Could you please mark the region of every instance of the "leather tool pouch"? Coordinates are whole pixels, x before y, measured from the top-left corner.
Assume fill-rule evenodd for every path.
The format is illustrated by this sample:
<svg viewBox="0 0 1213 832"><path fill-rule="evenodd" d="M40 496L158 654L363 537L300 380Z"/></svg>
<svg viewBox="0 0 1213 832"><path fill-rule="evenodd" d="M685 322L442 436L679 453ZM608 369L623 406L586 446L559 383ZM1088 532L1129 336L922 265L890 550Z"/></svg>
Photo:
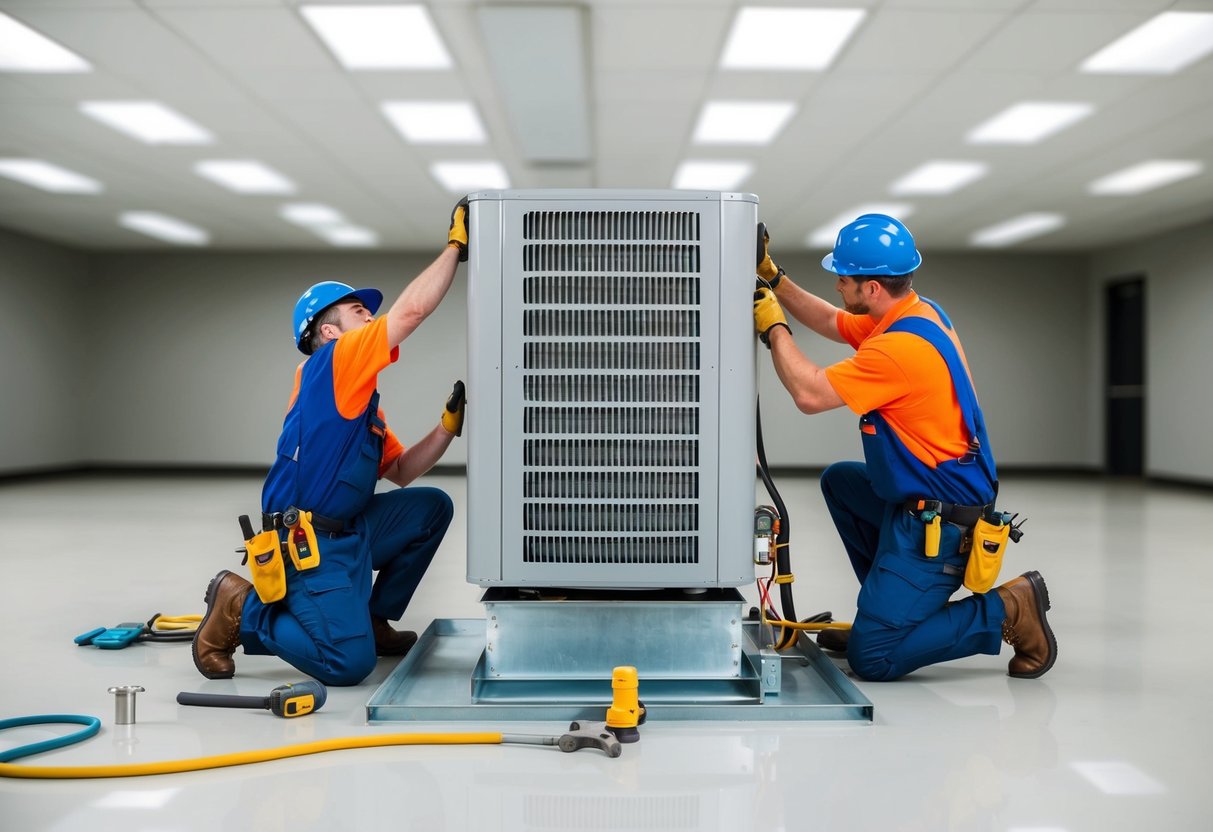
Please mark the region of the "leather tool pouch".
<svg viewBox="0 0 1213 832"><path fill-rule="evenodd" d="M976 593L981 594L988 592L996 583L1012 528L1009 523L998 525L988 522L984 518L977 521L972 531L972 541L963 582L965 587Z"/></svg>
<svg viewBox="0 0 1213 832"><path fill-rule="evenodd" d="M286 593L286 579L285 568L279 536L276 530L260 532L245 542L252 582L259 598L266 605L282 599Z"/></svg>

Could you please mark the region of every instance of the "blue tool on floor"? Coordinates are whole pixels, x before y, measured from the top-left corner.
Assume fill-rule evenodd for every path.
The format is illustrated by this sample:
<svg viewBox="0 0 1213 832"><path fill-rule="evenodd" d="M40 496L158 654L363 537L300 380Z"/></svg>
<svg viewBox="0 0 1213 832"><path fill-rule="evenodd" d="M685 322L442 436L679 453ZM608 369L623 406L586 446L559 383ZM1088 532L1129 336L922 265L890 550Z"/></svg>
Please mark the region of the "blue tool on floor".
<svg viewBox="0 0 1213 832"><path fill-rule="evenodd" d="M146 622L131 622L123 623L111 628L99 627L76 636L73 641L79 646L94 646L104 649L119 649L124 648L135 642L190 642L203 616L197 615L166 616L158 612Z"/></svg>
<svg viewBox="0 0 1213 832"><path fill-rule="evenodd" d="M100 627L77 636L73 641L80 646L94 646L104 649L119 649L127 647L134 642L147 631L146 625L141 622L130 622L120 624L112 628Z"/></svg>

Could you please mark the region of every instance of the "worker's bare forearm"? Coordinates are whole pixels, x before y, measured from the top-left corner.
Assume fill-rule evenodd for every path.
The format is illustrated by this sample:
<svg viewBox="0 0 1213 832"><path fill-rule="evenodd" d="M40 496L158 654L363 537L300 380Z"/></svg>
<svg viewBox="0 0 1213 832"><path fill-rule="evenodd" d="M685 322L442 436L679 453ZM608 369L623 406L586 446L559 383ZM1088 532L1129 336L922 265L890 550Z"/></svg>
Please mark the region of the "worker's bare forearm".
<svg viewBox="0 0 1213 832"><path fill-rule="evenodd" d="M443 455L454 437L439 424L423 438L402 453L383 476L399 486L406 486L430 470Z"/></svg>
<svg viewBox="0 0 1213 832"><path fill-rule="evenodd" d="M827 301L803 289L791 281L786 275L781 281L776 294L777 298L787 313L819 335L834 341L845 342L838 331L837 322L838 308Z"/></svg>
<svg viewBox="0 0 1213 832"><path fill-rule="evenodd" d="M807 414L817 413L841 407L845 404L829 382L824 369L812 362L799 350L789 330L784 327L774 327L769 334L773 363L778 377L800 411Z"/></svg>
<svg viewBox="0 0 1213 832"><path fill-rule="evenodd" d="M394 347L404 340L437 308L452 284L459 262L459 250L449 245L431 264L409 283L388 311L388 335L390 346Z"/></svg>

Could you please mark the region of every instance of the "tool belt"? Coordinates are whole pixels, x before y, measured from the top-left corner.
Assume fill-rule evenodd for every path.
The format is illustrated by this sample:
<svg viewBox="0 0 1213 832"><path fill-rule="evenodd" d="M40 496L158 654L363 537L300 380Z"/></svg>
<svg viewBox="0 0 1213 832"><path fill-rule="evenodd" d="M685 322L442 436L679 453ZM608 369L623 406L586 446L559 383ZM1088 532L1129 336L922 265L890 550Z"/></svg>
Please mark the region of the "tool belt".
<svg viewBox="0 0 1213 832"><path fill-rule="evenodd" d="M1018 542L1023 534L1014 522L1016 515L997 511L992 503L981 506L958 505L937 500L921 499L905 502L905 509L925 524L924 553L926 557L936 557L939 552L942 520L964 528L959 553L968 555L963 585L975 593L982 594L988 592L996 583L1008 541Z"/></svg>
<svg viewBox="0 0 1213 832"><path fill-rule="evenodd" d="M333 534L349 533L353 529L348 522L322 516L312 512L311 517L311 525L318 531ZM288 525L283 518L290 513L291 509L285 512L262 513L262 526L265 531L288 529Z"/></svg>
<svg viewBox="0 0 1213 832"><path fill-rule="evenodd" d="M907 511L920 519L927 515L923 522L930 522L935 515L945 522L949 522L962 527L971 528L986 514L993 512L994 503L976 506L954 504L937 500L920 499L906 501L904 506Z"/></svg>

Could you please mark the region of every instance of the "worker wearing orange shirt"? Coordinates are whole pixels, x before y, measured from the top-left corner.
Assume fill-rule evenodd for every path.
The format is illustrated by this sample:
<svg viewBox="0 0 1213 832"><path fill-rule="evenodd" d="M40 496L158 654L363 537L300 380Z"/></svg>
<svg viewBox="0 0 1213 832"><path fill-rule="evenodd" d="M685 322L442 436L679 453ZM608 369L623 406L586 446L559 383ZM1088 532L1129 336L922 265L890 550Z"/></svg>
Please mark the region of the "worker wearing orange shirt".
<svg viewBox="0 0 1213 832"><path fill-rule="evenodd" d="M207 609L193 641L194 664L206 678L231 678L235 669L233 654L240 645L247 654L275 655L327 685L355 685L372 672L378 655L404 655L417 640L416 632L395 630L389 622L402 616L445 534L454 510L449 496L433 487L405 487L435 464L461 430L464 410L463 382L458 382L433 430L407 449L385 423L377 388L378 374L399 359L399 346L436 309L453 282L459 262L468 259L467 200L453 210L446 249L408 285L383 317L374 317L384 297L377 289L359 289L333 280L314 284L297 300L292 328L296 346L307 357L298 367L274 462L263 486L260 536L246 529L253 584L224 569L211 580L204 595ZM401 488L376 494L378 479L386 478Z"/></svg>
<svg viewBox="0 0 1213 832"><path fill-rule="evenodd" d="M997 479L995 462L960 342L944 310L912 291L912 277L922 260L907 226L885 214L865 214L843 228L821 265L838 276L836 285L844 310L794 284L769 256L764 227L760 231L754 312L756 331L770 350L777 375L801 412L811 414L845 406L858 414L865 462L838 462L824 470L820 486L860 585L856 618L846 638L828 630L858 676L870 680L893 680L924 666L981 653L996 655L1004 640L1015 648L1008 675L1024 678L1040 677L1054 665L1058 646L1045 614L1051 605L1044 579L1034 570L994 588L994 577L1009 535L1019 536L1010 516L996 509ZM816 366L797 348L783 310L819 335L855 347L856 354L827 368ZM973 595L948 603L963 582L976 590Z"/></svg>

